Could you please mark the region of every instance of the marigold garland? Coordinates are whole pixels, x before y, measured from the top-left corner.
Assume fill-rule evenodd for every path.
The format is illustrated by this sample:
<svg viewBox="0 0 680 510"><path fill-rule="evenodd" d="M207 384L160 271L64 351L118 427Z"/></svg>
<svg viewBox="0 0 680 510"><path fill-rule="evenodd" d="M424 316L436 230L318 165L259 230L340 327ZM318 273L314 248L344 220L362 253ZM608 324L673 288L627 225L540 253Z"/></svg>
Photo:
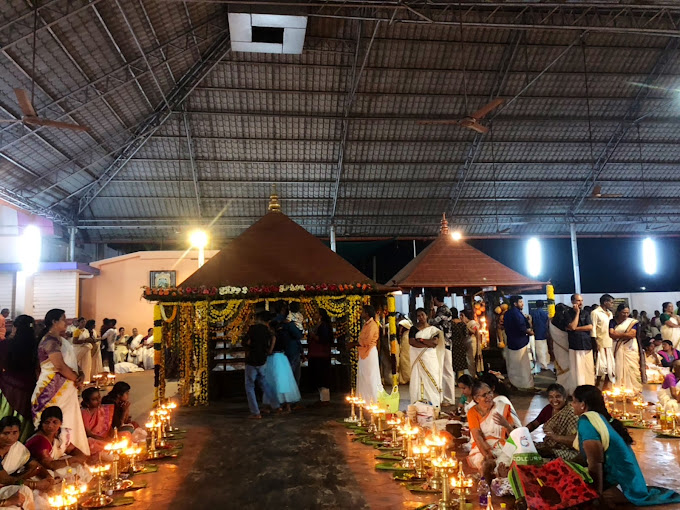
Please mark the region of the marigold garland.
<svg viewBox="0 0 680 510"><path fill-rule="evenodd" d="M174 306L173 309L171 316L168 318L165 312L164 306L163 304L159 304L160 308L160 312L163 319L166 323L170 323L174 321L176 317L178 308L177 306Z"/></svg>

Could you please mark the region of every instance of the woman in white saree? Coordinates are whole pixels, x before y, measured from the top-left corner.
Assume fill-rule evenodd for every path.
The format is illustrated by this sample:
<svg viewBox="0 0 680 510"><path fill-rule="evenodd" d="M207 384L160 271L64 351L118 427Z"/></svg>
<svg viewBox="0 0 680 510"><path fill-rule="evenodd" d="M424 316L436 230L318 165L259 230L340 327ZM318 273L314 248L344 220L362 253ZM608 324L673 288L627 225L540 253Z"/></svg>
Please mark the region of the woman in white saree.
<svg viewBox="0 0 680 510"><path fill-rule="evenodd" d="M669 340L673 343L673 348L677 349L680 345L680 317L674 313L674 308L672 302L663 302L663 312L660 317L661 326L660 331L662 336L662 340Z"/></svg>
<svg viewBox="0 0 680 510"><path fill-rule="evenodd" d="M34 499L32 489L39 490L48 490L54 483L54 479L45 472L37 462L30 459L30 454L27 448L18 441L21 422L15 416L8 416L0 419L0 457L1 461L0 478L0 507L5 508L34 510ZM28 480L36 476L44 478L36 480Z"/></svg>
<svg viewBox="0 0 680 510"><path fill-rule="evenodd" d="M622 302L618 307L614 317L610 322L610 336L616 342L614 350L616 377L617 384L638 394L642 392L642 383L646 381L646 375L643 351L640 345L638 334L639 322L629 316L629 308Z"/></svg>
<svg viewBox="0 0 680 510"><path fill-rule="evenodd" d="M79 404L78 393L78 388L82 386L83 376L78 367L71 343L61 338L61 334L65 331L66 323L64 311L59 309L52 309L45 315L45 332L38 346L38 359L41 370L32 398L32 412L34 424L37 428L40 423L40 416L45 409L51 406L58 406L63 413L63 426L70 429L72 434L71 441L80 451L89 456L90 452Z"/></svg>
<svg viewBox="0 0 680 510"><path fill-rule="evenodd" d="M93 478L88 469L83 466L88 457L71 443L71 430L62 427L62 412L60 408L53 406L44 410L41 416L41 421L36 433L25 443L32 457L38 461L42 467L48 470L52 476L71 481L77 475L82 482L87 483Z"/></svg>
<svg viewBox="0 0 680 510"><path fill-rule="evenodd" d="M410 399L412 404L419 401L428 402L436 407L441 407L442 397L443 364L445 357L445 344L443 332L439 329L428 324L427 315L423 308L418 308L416 312L416 324L409 332L411 374L410 379Z"/></svg>

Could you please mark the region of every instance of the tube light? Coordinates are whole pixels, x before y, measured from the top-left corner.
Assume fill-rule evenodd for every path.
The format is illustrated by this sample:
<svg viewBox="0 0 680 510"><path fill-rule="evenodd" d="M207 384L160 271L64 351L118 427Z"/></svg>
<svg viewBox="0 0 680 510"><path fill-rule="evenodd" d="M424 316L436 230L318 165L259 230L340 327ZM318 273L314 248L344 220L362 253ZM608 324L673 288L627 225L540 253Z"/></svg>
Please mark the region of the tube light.
<svg viewBox="0 0 680 510"><path fill-rule="evenodd" d="M642 249L642 253L643 267L646 274L651 275L656 274L657 270L657 256L656 245L654 240L648 237L643 240Z"/></svg>
<svg viewBox="0 0 680 510"><path fill-rule="evenodd" d="M540 242L536 237L528 239L526 247L526 255L527 271L530 276L536 277L542 272L542 250Z"/></svg>

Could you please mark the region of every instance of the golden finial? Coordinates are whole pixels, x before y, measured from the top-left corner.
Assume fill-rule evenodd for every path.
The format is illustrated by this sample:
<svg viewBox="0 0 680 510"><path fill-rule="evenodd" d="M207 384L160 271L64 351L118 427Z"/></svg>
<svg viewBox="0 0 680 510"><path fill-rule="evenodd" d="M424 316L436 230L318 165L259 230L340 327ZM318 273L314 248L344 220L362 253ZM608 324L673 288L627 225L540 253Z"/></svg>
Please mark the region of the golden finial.
<svg viewBox="0 0 680 510"><path fill-rule="evenodd" d="M440 229L440 234L441 234L445 235L449 233L448 225L448 221L446 219L445 212L442 216L441 224Z"/></svg>
<svg viewBox="0 0 680 510"><path fill-rule="evenodd" d="M268 208L270 212L281 212L281 206L278 200L278 196L276 192L276 186L274 183L272 186L272 192L270 196L270 200Z"/></svg>

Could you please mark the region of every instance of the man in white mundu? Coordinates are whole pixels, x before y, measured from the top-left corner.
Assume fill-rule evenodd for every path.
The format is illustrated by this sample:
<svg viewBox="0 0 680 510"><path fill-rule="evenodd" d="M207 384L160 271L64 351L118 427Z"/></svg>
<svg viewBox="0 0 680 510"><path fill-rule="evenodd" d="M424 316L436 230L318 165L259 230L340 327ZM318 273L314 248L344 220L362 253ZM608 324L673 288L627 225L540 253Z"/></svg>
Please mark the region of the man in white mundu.
<svg viewBox="0 0 680 510"><path fill-rule="evenodd" d="M359 358L357 367L356 394L360 397L367 403L377 403L378 399L378 395L383 389L380 371L377 344L379 337L379 327L375 319L376 312L374 307L369 305L364 305L362 311L362 317L364 324L359 336L358 342L349 342L348 347L358 347Z"/></svg>
<svg viewBox="0 0 680 510"><path fill-rule="evenodd" d="M661 326L660 331L662 336L662 340L669 340L673 343L673 348L677 349L680 344L680 317L674 313L674 308L672 302L663 302L663 312L660 317Z"/></svg>
<svg viewBox="0 0 680 510"><path fill-rule="evenodd" d="M567 326L569 348L570 370L572 381L571 387L575 388L582 385L594 385L595 380L594 373L594 364L591 335L592 326L590 314L582 313L583 303L583 297L579 294L575 294L571 296L572 308L567 311L567 319L569 322Z"/></svg>
<svg viewBox="0 0 680 510"><path fill-rule="evenodd" d="M436 407L441 407L443 395L442 385L444 360L446 359L444 334L441 330L428 324L426 311L419 307L416 311L416 325L409 330L409 336L411 371L409 389L411 405L419 401L427 402Z"/></svg>
<svg viewBox="0 0 680 510"><path fill-rule="evenodd" d="M610 322L613 318L612 311L614 300L613 296L605 294L600 297L600 306L591 312L591 320L592 324L591 337L597 344L597 357L595 365L596 385L600 385L601 379L604 378L604 389L616 383L616 372L614 355L613 350L613 341L609 334Z"/></svg>

